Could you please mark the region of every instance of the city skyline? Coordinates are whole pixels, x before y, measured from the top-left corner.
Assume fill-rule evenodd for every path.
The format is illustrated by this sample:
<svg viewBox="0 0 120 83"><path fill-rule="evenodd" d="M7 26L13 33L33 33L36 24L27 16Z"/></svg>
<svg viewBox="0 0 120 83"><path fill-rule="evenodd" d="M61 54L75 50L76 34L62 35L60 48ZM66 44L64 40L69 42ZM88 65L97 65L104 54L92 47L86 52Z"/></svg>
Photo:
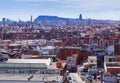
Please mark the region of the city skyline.
<svg viewBox="0 0 120 83"><path fill-rule="evenodd" d="M62 1L58 0L1 0L0 3L0 20L5 17L6 18L18 21L18 19L24 20L25 21L30 20L31 15L33 16L33 20L34 19L40 15L45 15L56 16L68 18L79 18L79 15L82 14L84 19L90 18L95 19L102 19L107 20L105 19L116 20L120 20L120 7L119 5L120 1L118 0L117 1L111 0L90 0L92 1L86 0L66 0Z"/></svg>

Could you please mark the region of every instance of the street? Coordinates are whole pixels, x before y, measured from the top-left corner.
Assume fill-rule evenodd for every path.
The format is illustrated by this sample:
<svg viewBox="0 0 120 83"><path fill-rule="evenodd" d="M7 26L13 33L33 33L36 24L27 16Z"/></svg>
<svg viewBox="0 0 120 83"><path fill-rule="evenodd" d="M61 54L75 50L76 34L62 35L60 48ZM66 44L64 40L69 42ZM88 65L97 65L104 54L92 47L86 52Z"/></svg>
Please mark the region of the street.
<svg viewBox="0 0 120 83"><path fill-rule="evenodd" d="M85 83L85 82L81 80L77 73L69 73L69 75L67 76L71 77L72 81L72 83Z"/></svg>

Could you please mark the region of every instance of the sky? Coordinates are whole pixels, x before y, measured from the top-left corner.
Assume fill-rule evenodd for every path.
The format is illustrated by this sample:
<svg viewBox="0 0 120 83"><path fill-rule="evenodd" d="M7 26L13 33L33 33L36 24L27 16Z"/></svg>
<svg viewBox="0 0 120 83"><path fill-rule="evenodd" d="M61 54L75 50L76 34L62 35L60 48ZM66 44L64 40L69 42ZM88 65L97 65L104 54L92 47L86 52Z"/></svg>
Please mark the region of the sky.
<svg viewBox="0 0 120 83"><path fill-rule="evenodd" d="M45 15L56 16L68 18L79 18L79 16L81 13L84 19L90 18L95 19L100 19L107 20L105 19L116 20L120 20L120 0L0 0L0 19L1 21L3 17L18 21L18 19L25 21L29 21L32 14L33 18L34 19L40 15Z"/></svg>

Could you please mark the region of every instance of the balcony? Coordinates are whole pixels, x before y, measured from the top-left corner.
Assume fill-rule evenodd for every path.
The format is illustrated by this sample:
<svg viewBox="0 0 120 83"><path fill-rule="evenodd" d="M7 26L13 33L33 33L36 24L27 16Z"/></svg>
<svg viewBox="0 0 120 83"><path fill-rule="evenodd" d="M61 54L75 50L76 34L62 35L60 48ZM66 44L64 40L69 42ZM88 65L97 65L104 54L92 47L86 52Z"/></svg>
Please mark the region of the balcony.
<svg viewBox="0 0 120 83"><path fill-rule="evenodd" d="M105 66L110 67L119 67L120 69L120 62L109 62L105 64L107 65Z"/></svg>

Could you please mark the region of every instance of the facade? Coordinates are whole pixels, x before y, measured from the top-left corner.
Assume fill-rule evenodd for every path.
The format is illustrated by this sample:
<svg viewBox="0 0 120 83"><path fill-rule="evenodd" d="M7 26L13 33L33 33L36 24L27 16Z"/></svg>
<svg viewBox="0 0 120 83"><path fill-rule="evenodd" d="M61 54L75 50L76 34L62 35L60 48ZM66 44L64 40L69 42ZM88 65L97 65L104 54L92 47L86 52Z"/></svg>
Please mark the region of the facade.
<svg viewBox="0 0 120 83"><path fill-rule="evenodd" d="M78 54L73 54L72 56L68 56L67 59L67 69L69 70L73 70L74 72L77 68L77 60Z"/></svg>
<svg viewBox="0 0 120 83"><path fill-rule="evenodd" d="M110 73L117 73L115 74L120 73L120 56L116 56L118 55L114 56L105 56L104 59L104 64L105 72Z"/></svg>
<svg viewBox="0 0 120 83"><path fill-rule="evenodd" d="M59 59L62 60L67 60L68 55L69 56L72 56L74 54L79 54L80 50L80 47L61 47L60 50L59 55Z"/></svg>
<svg viewBox="0 0 120 83"><path fill-rule="evenodd" d="M120 44L115 44L114 47L114 54L116 55L120 55Z"/></svg>
<svg viewBox="0 0 120 83"><path fill-rule="evenodd" d="M97 57L101 56L105 56L106 54L105 50L101 50L100 49L92 51L92 55L95 56L99 56Z"/></svg>
<svg viewBox="0 0 120 83"><path fill-rule="evenodd" d="M92 55L90 51L88 49L79 47L62 47L60 48L59 59L62 60L67 60L68 55L69 56L72 56L74 54L78 54L77 60L77 64L80 63L80 59L81 61L85 58L87 58L87 57Z"/></svg>
<svg viewBox="0 0 120 83"><path fill-rule="evenodd" d="M88 61L89 65L93 66L97 66L97 57L95 56L88 56Z"/></svg>
<svg viewBox="0 0 120 83"><path fill-rule="evenodd" d="M83 65L86 70L87 68L89 72L94 71L96 72L97 70L97 57L95 56L88 56L87 62L84 62Z"/></svg>

